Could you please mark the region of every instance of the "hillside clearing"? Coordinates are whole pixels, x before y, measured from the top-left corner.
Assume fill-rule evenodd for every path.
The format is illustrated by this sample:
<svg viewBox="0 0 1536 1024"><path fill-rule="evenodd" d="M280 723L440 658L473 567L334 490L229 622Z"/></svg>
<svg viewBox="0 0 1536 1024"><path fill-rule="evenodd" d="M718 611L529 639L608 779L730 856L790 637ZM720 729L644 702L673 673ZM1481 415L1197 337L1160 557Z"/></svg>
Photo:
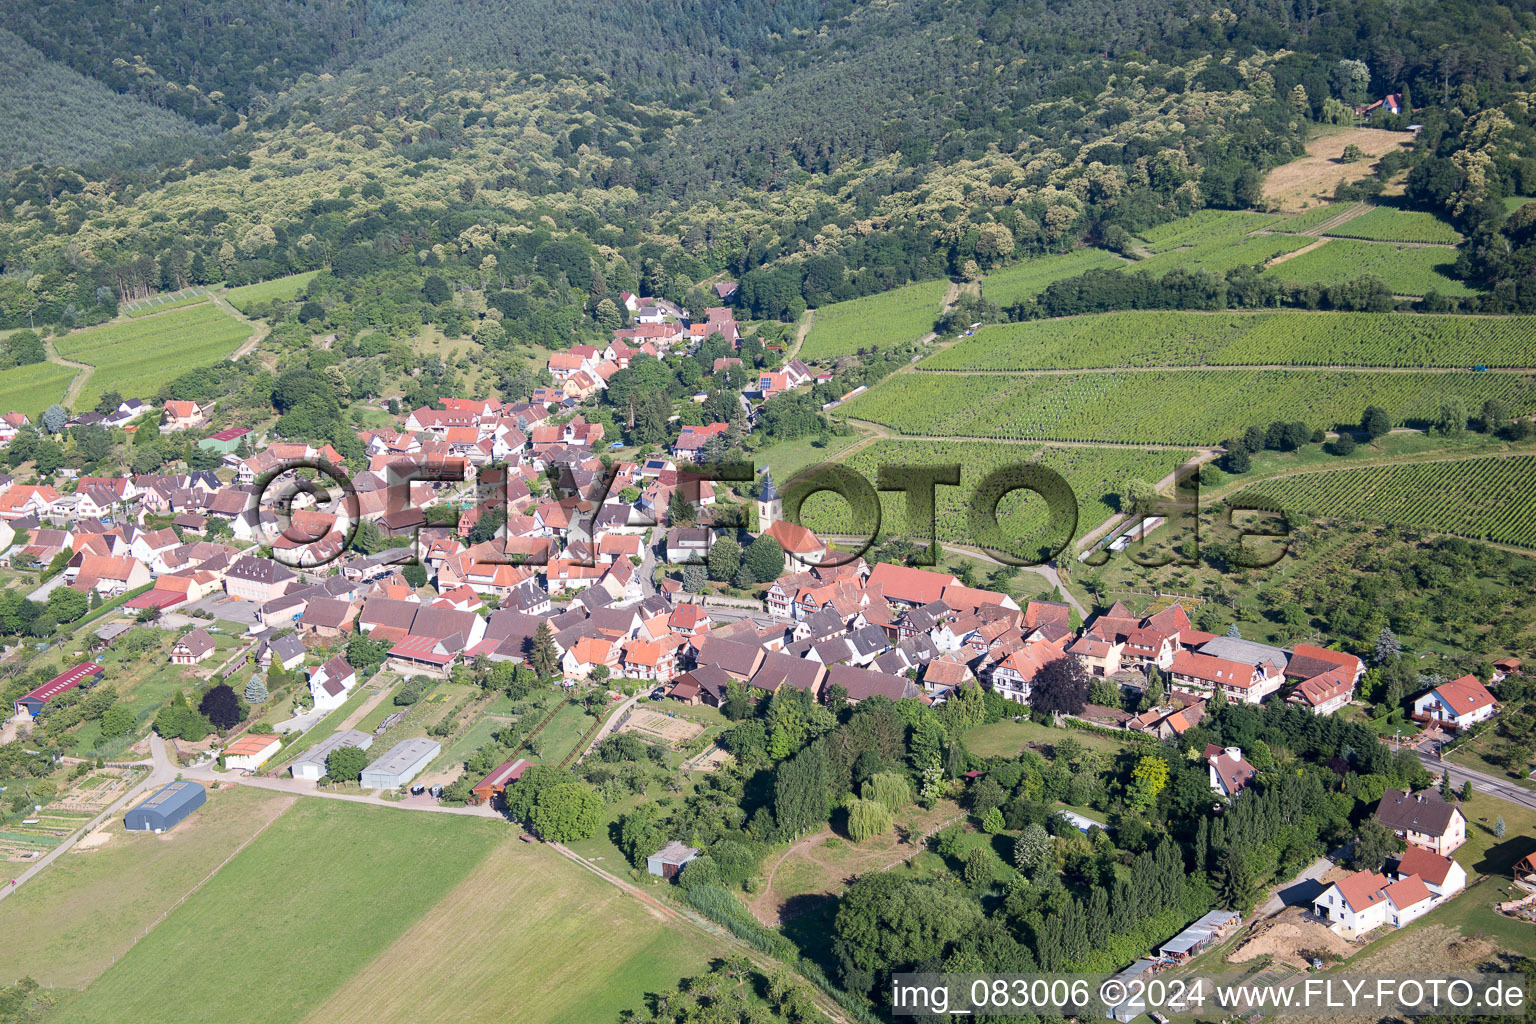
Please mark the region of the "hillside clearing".
<svg viewBox="0 0 1536 1024"><path fill-rule="evenodd" d="M1340 182L1354 182L1369 175L1374 171L1375 160L1392 149L1408 145L1413 137L1411 133L1368 128L1350 128L1319 134L1307 143L1307 155L1276 168L1265 178L1262 195L1266 203L1283 212L1298 212L1316 203L1325 195L1330 195ZM1340 162L1343 152L1350 145L1356 145L1371 159L1347 163Z"/></svg>

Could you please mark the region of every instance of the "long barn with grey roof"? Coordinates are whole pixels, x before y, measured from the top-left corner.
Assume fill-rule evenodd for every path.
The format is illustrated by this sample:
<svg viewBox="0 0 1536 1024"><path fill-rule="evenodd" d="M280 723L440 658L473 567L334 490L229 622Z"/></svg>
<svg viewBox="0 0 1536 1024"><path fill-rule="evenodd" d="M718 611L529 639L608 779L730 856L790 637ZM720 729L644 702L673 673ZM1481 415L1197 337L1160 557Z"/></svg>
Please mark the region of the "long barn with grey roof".
<svg viewBox="0 0 1536 1024"><path fill-rule="evenodd" d="M400 742L362 772L361 784L364 788L385 789L399 788L407 784L440 754L441 748L438 742L425 737L418 737Z"/></svg>
<svg viewBox="0 0 1536 1024"><path fill-rule="evenodd" d="M331 752L344 746L350 746L365 750L371 747L375 737L371 734L358 730L351 729L338 732L317 744L289 766L293 777L305 779L316 780L327 774L327 760Z"/></svg>

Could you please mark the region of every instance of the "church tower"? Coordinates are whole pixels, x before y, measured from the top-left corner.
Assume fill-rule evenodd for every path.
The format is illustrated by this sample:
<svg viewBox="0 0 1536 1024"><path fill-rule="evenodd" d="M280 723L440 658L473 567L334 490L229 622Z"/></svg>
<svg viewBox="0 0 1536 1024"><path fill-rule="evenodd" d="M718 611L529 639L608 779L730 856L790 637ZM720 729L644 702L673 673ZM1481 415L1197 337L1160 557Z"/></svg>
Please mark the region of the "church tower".
<svg viewBox="0 0 1536 1024"><path fill-rule="evenodd" d="M770 470L765 468L761 491L757 501L758 529L760 533L764 533L775 523L782 519L782 500L774 485Z"/></svg>

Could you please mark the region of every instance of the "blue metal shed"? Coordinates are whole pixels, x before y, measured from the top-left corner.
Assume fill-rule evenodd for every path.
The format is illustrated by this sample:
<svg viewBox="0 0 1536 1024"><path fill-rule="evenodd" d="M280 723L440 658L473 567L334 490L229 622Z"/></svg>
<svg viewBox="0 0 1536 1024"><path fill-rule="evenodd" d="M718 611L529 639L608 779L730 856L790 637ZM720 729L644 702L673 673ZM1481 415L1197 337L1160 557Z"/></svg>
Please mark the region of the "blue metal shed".
<svg viewBox="0 0 1536 1024"><path fill-rule="evenodd" d="M129 830L161 833L173 827L206 801L206 790L199 784L188 779L167 785L127 812L124 818L124 827Z"/></svg>

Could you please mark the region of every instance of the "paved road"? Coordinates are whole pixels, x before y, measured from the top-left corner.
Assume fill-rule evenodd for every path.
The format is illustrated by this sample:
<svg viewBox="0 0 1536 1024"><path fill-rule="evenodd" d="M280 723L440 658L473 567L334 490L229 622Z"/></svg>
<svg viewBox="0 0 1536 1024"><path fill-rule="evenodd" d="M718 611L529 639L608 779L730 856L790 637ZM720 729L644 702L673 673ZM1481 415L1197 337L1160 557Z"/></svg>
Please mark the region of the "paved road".
<svg viewBox="0 0 1536 1024"><path fill-rule="evenodd" d="M219 772L205 765L184 770L183 777L198 781L228 783L290 794L378 805L403 809L486 817L500 817L499 813L487 805L456 807L442 805L428 795L397 800L385 799L375 795L355 792L343 793L319 789L313 781L288 778L267 778L243 775L237 772Z"/></svg>
<svg viewBox="0 0 1536 1024"><path fill-rule="evenodd" d="M109 819L115 816L146 791L169 783L176 778L176 766L167 753L164 741L155 733L150 735L151 758L148 763L151 767L150 774L78 831L19 874L10 884L0 885L0 900L8 896L73 847L78 840Z"/></svg>
<svg viewBox="0 0 1536 1024"><path fill-rule="evenodd" d="M1536 810L1536 791L1525 789L1510 780L1439 759L1432 754L1419 751L1418 755L1422 763L1432 772L1449 771L1453 787L1459 788L1462 783L1470 779L1475 790L1505 801Z"/></svg>

